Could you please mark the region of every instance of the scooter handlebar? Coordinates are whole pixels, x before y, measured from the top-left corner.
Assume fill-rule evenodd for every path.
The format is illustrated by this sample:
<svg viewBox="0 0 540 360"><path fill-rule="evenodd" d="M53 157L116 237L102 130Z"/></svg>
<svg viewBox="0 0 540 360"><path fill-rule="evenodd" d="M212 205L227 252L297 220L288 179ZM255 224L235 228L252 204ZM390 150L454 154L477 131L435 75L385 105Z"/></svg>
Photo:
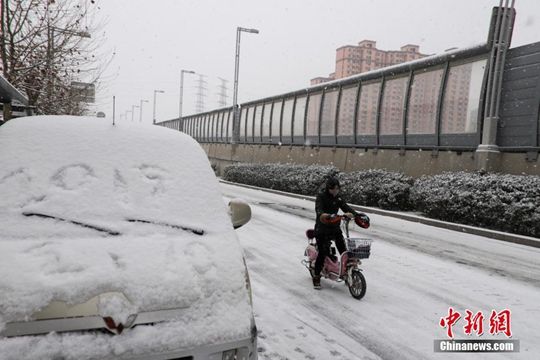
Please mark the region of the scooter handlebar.
<svg viewBox="0 0 540 360"><path fill-rule="evenodd" d="M370 220L368 216L364 214L360 213L351 218L346 215L342 215L332 214L323 218L321 216L321 220L324 224L331 225L340 225L341 221L345 221L347 225L353 219L357 225L365 229L369 228L370 224Z"/></svg>
<svg viewBox="0 0 540 360"><path fill-rule="evenodd" d="M338 225L341 221L343 217L342 215L332 214L330 215L325 217L321 217L321 222L328 225Z"/></svg>

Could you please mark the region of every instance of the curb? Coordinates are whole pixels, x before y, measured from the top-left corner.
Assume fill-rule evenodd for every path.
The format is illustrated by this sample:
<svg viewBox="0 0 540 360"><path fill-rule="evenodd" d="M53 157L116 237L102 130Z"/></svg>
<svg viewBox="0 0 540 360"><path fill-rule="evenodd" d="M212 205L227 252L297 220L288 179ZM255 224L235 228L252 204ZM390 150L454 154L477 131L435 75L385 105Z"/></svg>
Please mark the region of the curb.
<svg viewBox="0 0 540 360"><path fill-rule="evenodd" d="M416 215L392 211L384 210L377 208L349 204L353 209L368 213L392 217L404 220L460 232L469 234L482 236L501 241L513 243L538 248L540 248L540 239L526 236L486 229L472 226L446 222L439 220L431 219ZM278 190L263 188L255 186L232 182L221 179L217 179L223 183L248 188L291 197L304 200L315 201L315 197L311 196L296 194Z"/></svg>

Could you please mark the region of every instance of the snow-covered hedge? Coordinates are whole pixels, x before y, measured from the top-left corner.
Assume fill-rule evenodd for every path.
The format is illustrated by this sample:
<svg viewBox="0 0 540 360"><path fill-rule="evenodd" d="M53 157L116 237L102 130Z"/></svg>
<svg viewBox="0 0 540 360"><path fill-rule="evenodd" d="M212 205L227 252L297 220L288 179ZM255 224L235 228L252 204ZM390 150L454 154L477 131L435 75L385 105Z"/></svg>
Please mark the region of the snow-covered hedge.
<svg viewBox="0 0 540 360"><path fill-rule="evenodd" d="M428 216L448 221L501 230L531 236L540 237L540 176L521 176L515 175L471 173L459 172L457 173L446 173L439 175L422 177L416 180L411 190L411 200L414 204L415 208Z"/></svg>
<svg viewBox="0 0 540 360"><path fill-rule="evenodd" d="M341 174L336 167L315 165L257 164L236 164L226 168L223 176L225 180L306 195L315 195L328 177L337 175L342 184L342 192L348 203L394 210L413 210L421 212L427 216L443 220L531 236L540 237L540 176L521 176L513 175L457 172L431 176L424 176L415 180L401 173L382 170L368 170Z"/></svg>
<svg viewBox="0 0 540 360"><path fill-rule="evenodd" d="M340 170L332 166L310 165L274 164L242 164L240 163L228 166L224 170L223 179L229 181L289 192L306 195L315 195L319 189L320 185L324 183L328 177L336 175Z"/></svg>
<svg viewBox="0 0 540 360"><path fill-rule="evenodd" d="M370 169L372 170L359 171L347 173L341 173L339 177L341 181L344 196L349 202L360 205L375 207L392 210L407 210L411 209L409 201L409 191L413 183L413 178L405 175L401 173L377 169Z"/></svg>
<svg viewBox="0 0 540 360"><path fill-rule="evenodd" d="M332 166L310 165L268 164L236 164L225 168L223 177L225 180L301 194L310 195L315 195L328 177L337 175L341 182L344 196L349 202L360 205L380 207L385 209L404 210L410 209L409 200L409 190L413 183L413 179L400 173L383 170L370 170L347 173L339 173L338 169Z"/></svg>

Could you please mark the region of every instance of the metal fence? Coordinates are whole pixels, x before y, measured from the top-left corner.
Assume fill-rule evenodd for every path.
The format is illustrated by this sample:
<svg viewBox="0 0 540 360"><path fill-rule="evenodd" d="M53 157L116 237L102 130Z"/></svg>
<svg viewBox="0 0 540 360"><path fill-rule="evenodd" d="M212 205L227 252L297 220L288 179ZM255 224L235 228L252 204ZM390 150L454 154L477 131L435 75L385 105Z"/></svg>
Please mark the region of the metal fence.
<svg viewBox="0 0 540 360"><path fill-rule="evenodd" d="M233 107L224 108L162 122L161 125L183 131L202 143L279 144L286 145L379 148L474 150L483 142L490 144L495 140L486 139L484 120L495 126L491 131L496 139L496 144L504 151L537 151L540 140L539 118L540 110L540 42L508 50L515 14L513 7L493 8L492 20L487 43L468 48L449 51L444 53L283 94L241 104L238 119L233 120Z"/></svg>

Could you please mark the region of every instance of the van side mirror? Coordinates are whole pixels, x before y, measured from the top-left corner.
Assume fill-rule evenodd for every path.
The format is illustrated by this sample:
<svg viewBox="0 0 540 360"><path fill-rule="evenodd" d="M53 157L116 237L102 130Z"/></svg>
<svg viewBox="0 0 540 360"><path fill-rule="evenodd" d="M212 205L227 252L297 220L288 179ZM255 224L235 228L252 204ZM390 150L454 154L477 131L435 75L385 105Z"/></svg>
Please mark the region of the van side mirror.
<svg viewBox="0 0 540 360"><path fill-rule="evenodd" d="M229 212L233 226L236 229L246 224L251 218L251 209L249 205L245 201L238 199L232 199L229 203Z"/></svg>

